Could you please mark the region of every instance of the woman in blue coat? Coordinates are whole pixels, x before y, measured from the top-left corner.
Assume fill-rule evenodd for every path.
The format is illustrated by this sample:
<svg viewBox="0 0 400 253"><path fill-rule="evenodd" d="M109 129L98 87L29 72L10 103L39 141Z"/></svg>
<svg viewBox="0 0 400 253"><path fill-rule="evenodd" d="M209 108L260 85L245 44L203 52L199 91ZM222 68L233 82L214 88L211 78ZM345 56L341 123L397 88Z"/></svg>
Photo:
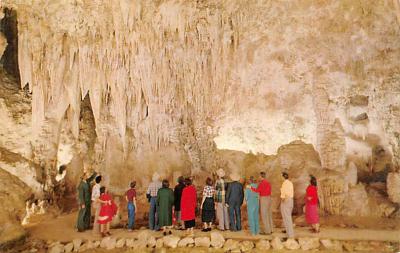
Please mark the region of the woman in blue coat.
<svg viewBox="0 0 400 253"><path fill-rule="evenodd" d="M247 187L245 191L245 199L247 203L247 208L248 218L250 229L252 235L256 235L259 234L259 194L256 192L252 191L250 187ZM255 182L254 177L251 176L249 180L248 179L248 184L253 188L257 188L257 184Z"/></svg>

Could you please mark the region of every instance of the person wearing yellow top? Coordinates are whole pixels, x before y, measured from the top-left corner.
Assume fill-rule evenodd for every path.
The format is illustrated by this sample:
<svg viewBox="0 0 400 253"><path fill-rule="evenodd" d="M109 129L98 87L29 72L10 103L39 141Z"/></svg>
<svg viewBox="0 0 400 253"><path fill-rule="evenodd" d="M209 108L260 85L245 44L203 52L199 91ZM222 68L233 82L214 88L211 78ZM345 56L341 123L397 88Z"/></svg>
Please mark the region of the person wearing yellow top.
<svg viewBox="0 0 400 253"><path fill-rule="evenodd" d="M293 203L293 199L294 193L293 184L289 179L288 173L284 172L283 171L282 176L284 179L284 181L281 187L281 203L280 207L284 225L286 230L286 232L289 238L293 238L294 236L293 224L292 219Z"/></svg>

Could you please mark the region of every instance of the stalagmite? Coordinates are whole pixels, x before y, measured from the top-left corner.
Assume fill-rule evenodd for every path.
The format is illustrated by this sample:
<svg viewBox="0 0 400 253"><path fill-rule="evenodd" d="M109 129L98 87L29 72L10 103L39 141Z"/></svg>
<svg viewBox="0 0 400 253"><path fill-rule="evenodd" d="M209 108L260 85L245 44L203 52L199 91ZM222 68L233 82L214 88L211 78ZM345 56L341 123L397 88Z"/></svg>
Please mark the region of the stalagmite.
<svg viewBox="0 0 400 253"><path fill-rule="evenodd" d="M389 173L387 180L387 189L390 200L394 202L395 203L400 203L400 173L396 172L398 173Z"/></svg>

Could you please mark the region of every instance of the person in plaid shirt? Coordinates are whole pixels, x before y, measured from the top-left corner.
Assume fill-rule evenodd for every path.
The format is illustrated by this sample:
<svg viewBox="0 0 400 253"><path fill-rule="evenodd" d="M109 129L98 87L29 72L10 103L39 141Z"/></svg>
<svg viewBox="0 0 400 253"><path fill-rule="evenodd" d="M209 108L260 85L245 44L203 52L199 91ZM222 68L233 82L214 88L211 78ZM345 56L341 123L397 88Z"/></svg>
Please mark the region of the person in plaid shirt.
<svg viewBox="0 0 400 253"><path fill-rule="evenodd" d="M149 229L151 230L155 230L155 231L159 230L156 207L157 205L157 196L158 190L162 187L162 183L159 179L160 177L158 173L154 173L152 178L152 182L150 184L146 193L150 203L149 218Z"/></svg>
<svg viewBox="0 0 400 253"><path fill-rule="evenodd" d="M230 229L229 228L229 219L228 208L225 203L225 195L227 187L227 183L224 178L225 174L224 170L221 167L220 169L216 171L217 177L218 177L216 181L215 188L216 189L215 194L215 198L214 200L216 204L216 215L219 223L218 227L221 231Z"/></svg>

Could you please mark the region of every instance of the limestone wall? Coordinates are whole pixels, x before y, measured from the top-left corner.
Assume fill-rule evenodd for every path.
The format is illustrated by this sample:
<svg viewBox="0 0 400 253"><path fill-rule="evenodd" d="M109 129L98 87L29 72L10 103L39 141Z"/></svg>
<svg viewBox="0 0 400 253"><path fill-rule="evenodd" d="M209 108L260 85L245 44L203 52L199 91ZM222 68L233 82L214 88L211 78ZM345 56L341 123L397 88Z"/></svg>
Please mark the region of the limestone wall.
<svg viewBox="0 0 400 253"><path fill-rule="evenodd" d="M158 1L146 0L126 1L2 0L0 7L15 9L18 20L18 52L21 86L28 87L32 95L31 132L21 143L31 143L32 149L28 159L42 165L49 180L53 178L61 160L70 166L69 180L75 181L83 168L93 167L103 172L109 185L122 192L132 177L145 184L155 170L170 178L177 170L189 174L200 174L225 165L231 170L236 166L217 150L226 149L271 155L277 153L280 146L299 140L313 145L318 153L320 165L317 170L327 169L349 178L353 186L357 183L357 171L365 183L382 180L385 185L387 173L399 171L400 88L399 81L400 37L399 24L394 1L351 0L329 1L290 0L268 1ZM245 171L249 168L236 168Z"/></svg>

